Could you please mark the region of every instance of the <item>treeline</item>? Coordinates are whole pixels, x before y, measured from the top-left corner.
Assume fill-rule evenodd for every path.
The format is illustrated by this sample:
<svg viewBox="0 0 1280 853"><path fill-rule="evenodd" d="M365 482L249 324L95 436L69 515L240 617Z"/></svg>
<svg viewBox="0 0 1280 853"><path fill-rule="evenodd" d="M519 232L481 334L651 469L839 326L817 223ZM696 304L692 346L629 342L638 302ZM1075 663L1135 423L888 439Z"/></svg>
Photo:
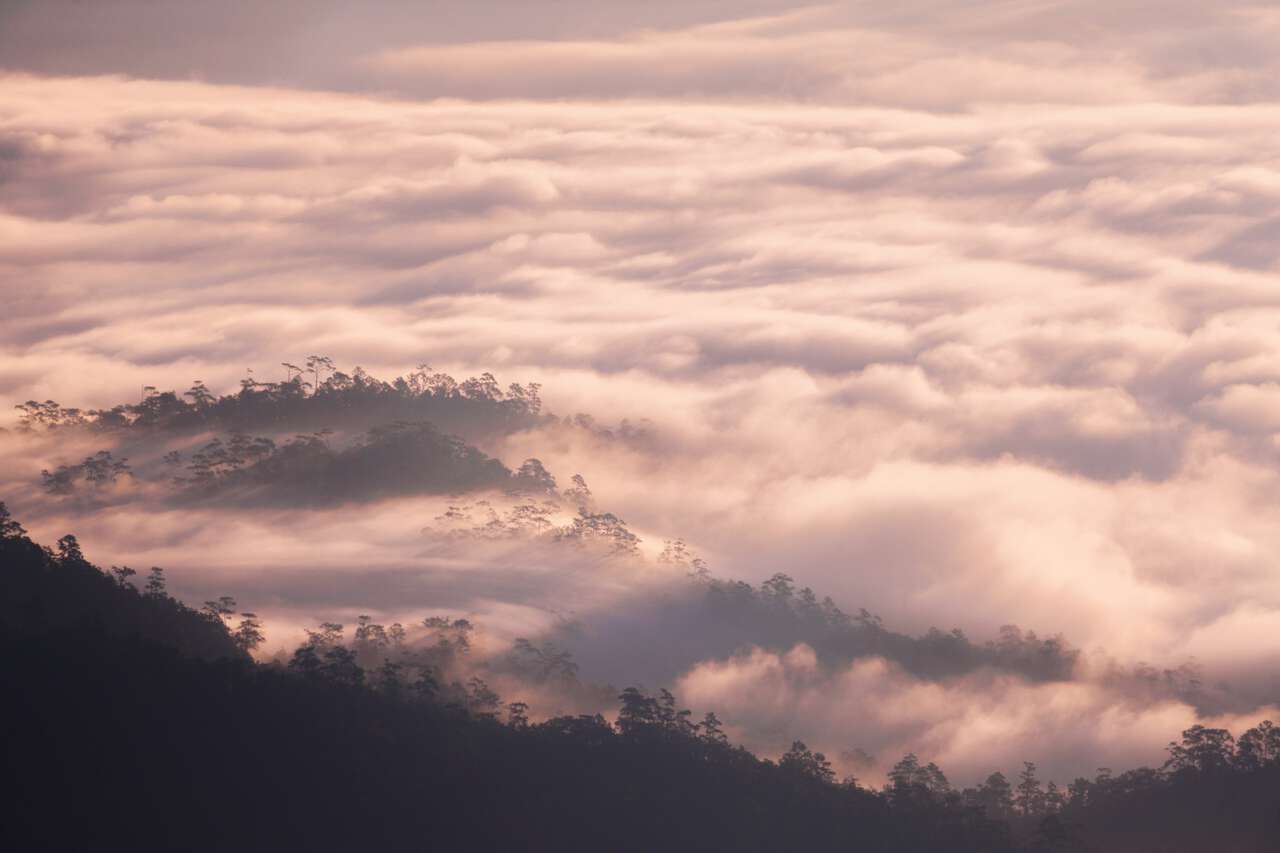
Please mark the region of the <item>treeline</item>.
<svg viewBox="0 0 1280 853"><path fill-rule="evenodd" d="M362 439L347 447L333 448L323 433L299 435L279 444L269 438L233 433L224 440L217 436L185 458L178 450L166 455L166 464L176 472L173 481L188 498L232 497L297 506L312 504L372 500L388 496L497 490L546 492L550 478L537 460L530 460L518 473L457 437L444 434L429 422L399 422L370 429Z"/></svg>
<svg viewBox="0 0 1280 853"><path fill-rule="evenodd" d="M217 395L198 379L187 391L143 389L144 398L137 403L122 404L106 409L82 409L63 406L55 401L28 401L18 406L20 430L80 427L101 431L141 430L154 431L237 431L305 429L309 426L340 428L355 424L429 420L448 431L465 430L468 435L502 434L536 426L544 419L538 384L511 383L504 389L490 372L460 381L423 365L409 374L384 382L358 367L348 373L336 369L331 358L311 355L302 366L283 363L286 379L275 382L244 378L237 392Z"/></svg>
<svg viewBox="0 0 1280 853"><path fill-rule="evenodd" d="M140 588L134 583L135 570L126 566L104 572L86 560L74 534L59 538L55 549L33 543L18 522L12 518L5 504L0 501L0 563L3 573L4 606L0 608L0 627L11 636L26 636L68 630L91 630L117 636L136 637L170 647L197 659L245 658L262 638L255 614L242 614L241 623L232 633L223 620L234 612L234 600L227 598L208 603L203 610L194 610L168 594L164 569L153 566Z"/></svg>
<svg viewBox="0 0 1280 853"><path fill-rule="evenodd" d="M1001 826L975 813L931 810L906 821L875 793L832 783L824 758L798 744L781 762L763 761L727 741L713 714L694 724L670 697L624 690L616 723L597 715L562 717L531 724L520 702L506 704L470 684L471 700L456 702L428 665L411 678L387 658L370 672L360 657L397 642L399 631L363 621L349 644L336 626L321 626L284 667L256 664L245 654L214 601L207 612L177 609L183 631L220 634L223 655L194 659L150 626L133 631L113 616L96 621L79 606L47 623L32 614L2 623L0 674L11 714L5 729L5 752L21 783L20 795L6 801L0 832L8 849L74 849L115 837L148 849L343 849L373 845L438 849L607 850L920 850L945 841L957 850L1011 850ZM144 610L173 608L170 598L124 589L128 581L94 568L69 546L57 552L34 545L6 514L1 553L7 612L19 602L54 601L68 572L104 612L128 600ZM466 640L467 624L439 616L429 655ZM10 597L15 580L27 591L21 599Z"/></svg>
<svg viewBox="0 0 1280 853"><path fill-rule="evenodd" d="M841 665L860 657L877 656L892 660L914 675L929 679L947 678L988 666L1010 671L1033 681L1070 680L1079 654L1061 636L1041 637L1012 625L1003 626L997 640L978 643L970 640L959 628L945 632L935 627L919 638L886 629L880 617L861 608L856 614L845 613L828 596L819 601L812 588L798 588L791 577L779 572L755 588L747 582L707 578L703 612L712 625L720 626L727 636L726 646L735 642L740 646L749 634L757 644L787 649L800 642L810 645L825 664Z"/></svg>
<svg viewBox="0 0 1280 853"><path fill-rule="evenodd" d="M888 786L876 792L836 777L826 757L798 742L776 763L730 743L713 712L696 721L666 690L653 697L633 687L621 692L615 721L594 713L532 722L522 701L503 702L482 680L446 683L451 658L467 653L472 627L466 620L428 616L412 643L405 628L361 619L349 641L340 625L321 625L284 665L255 664L246 652L263 639L255 619L225 597L194 611L166 595L162 574L153 573L139 590L124 567L106 573L89 564L70 535L54 550L35 545L0 503L0 578L4 585L0 672L9 712L4 749L21 787L0 824L6 849L75 849L111 837L146 848L327 850L376 845L441 849L604 850L1140 851L1271 850L1280 822L1280 735L1268 722L1235 739L1222 730L1193 727L1172 745L1166 766L1077 781L1064 791L1041 785L1029 763L1014 783L995 773L975 789L955 789L938 766L907 756L890 771ZM513 649L513 660L552 683L575 675L569 656L525 642Z"/></svg>
<svg viewBox="0 0 1280 853"><path fill-rule="evenodd" d="M887 659L918 678L939 682L990 667L1035 682L1073 680L1080 654L1061 635L1043 636L1008 624L994 640L972 640L962 631L933 628L917 636L886 628L880 617L863 608L848 613L829 598L779 572L759 584L714 576L703 561L694 556L682 540L668 541L657 560L687 573L692 583L685 589L636 604L624 619L613 619L586 643L581 640L582 626L570 622L552 634L552 638L582 646L584 668L589 672L626 671L653 683L676 677L701 661L730 657L753 647L784 654L801 643L813 649L820 665L830 672L842 671L854 660L875 657Z"/></svg>
<svg viewBox="0 0 1280 853"><path fill-rule="evenodd" d="M594 498L584 478L578 474L573 475L570 486L558 492L555 478L546 472L538 459L527 459L515 474L519 485L514 491L515 496L527 499L499 511L488 499L449 505L444 513L436 517L435 532L448 538L492 541L547 538L557 542L590 545L609 554L638 556L641 539L629 529L625 521L613 513L597 510ZM578 510L565 525L556 524L556 516L566 507Z"/></svg>

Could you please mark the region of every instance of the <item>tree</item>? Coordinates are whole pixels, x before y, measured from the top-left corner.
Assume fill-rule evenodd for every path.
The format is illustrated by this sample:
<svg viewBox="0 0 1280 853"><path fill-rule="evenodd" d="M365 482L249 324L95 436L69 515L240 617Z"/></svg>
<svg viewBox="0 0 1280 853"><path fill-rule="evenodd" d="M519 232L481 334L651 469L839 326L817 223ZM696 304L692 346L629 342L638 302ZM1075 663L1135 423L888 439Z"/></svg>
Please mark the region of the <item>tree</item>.
<svg viewBox="0 0 1280 853"><path fill-rule="evenodd" d="M707 712L699 725L700 733L699 738L707 743L719 745L727 745L729 739L723 730L722 723L714 712Z"/></svg>
<svg viewBox="0 0 1280 853"><path fill-rule="evenodd" d="M761 584L761 592L769 598L779 603L788 603L794 594L794 579L783 573L776 573Z"/></svg>
<svg viewBox="0 0 1280 853"><path fill-rule="evenodd" d="M529 720L527 715L528 707L527 703L518 701L507 704L508 716L508 725L513 728L520 730L527 729L529 725Z"/></svg>
<svg viewBox="0 0 1280 853"><path fill-rule="evenodd" d="M206 601L201 611L221 625L225 618L235 612L236 603L233 597L225 595L216 600Z"/></svg>
<svg viewBox="0 0 1280 853"><path fill-rule="evenodd" d="M1066 805L1067 800L1065 796L1058 786L1056 782L1051 780L1047 784L1043 800L1043 810L1048 814L1055 814L1061 811Z"/></svg>
<svg viewBox="0 0 1280 853"><path fill-rule="evenodd" d="M502 399L502 391L495 377L490 372L485 372L479 378L473 377L466 380L461 384L460 389L463 395L469 399L495 401Z"/></svg>
<svg viewBox="0 0 1280 853"><path fill-rule="evenodd" d="M539 396L540 384L531 382L527 387L516 383L510 383L506 397L508 403L514 403L525 414L536 416L541 411L541 401Z"/></svg>
<svg viewBox="0 0 1280 853"><path fill-rule="evenodd" d="M159 567L151 567L148 578L144 587L144 593L149 597L160 598L167 597L167 593L166 582L163 569Z"/></svg>
<svg viewBox="0 0 1280 853"><path fill-rule="evenodd" d="M325 622L319 626L319 631L312 631L308 629L304 629L308 637L308 644L323 649L336 645L342 642L344 627L341 623Z"/></svg>
<svg viewBox="0 0 1280 853"><path fill-rule="evenodd" d="M1068 786L1067 793L1067 803L1073 807L1082 807L1086 805L1090 802L1090 791L1093 785L1087 778L1082 777L1078 777Z"/></svg>
<svg viewBox="0 0 1280 853"><path fill-rule="evenodd" d="M663 549L658 558L659 563L681 566L687 565L692 557L692 553L684 540L678 539L664 541Z"/></svg>
<svg viewBox="0 0 1280 853"><path fill-rule="evenodd" d="M806 778L825 783L833 783L835 775L830 763L822 752L812 752L802 741L796 740L779 761L779 767L796 773Z"/></svg>
<svg viewBox="0 0 1280 853"><path fill-rule="evenodd" d="M99 486L115 483L119 476L131 473L126 459L115 460L109 451L101 450L91 456L85 458L80 466L86 481Z"/></svg>
<svg viewBox="0 0 1280 853"><path fill-rule="evenodd" d="M1013 811L1013 804L1012 787L1003 774L997 771L991 774L979 787L977 791L978 804L984 808L990 816L999 817L1009 814Z"/></svg>
<svg viewBox="0 0 1280 853"><path fill-rule="evenodd" d="M66 534L57 541L58 562L63 566L74 565L83 565L87 564L77 539L73 534Z"/></svg>
<svg viewBox="0 0 1280 853"><path fill-rule="evenodd" d="M451 619L447 617L434 616L424 618L421 624L430 631L430 636L434 641L434 645L426 650L433 662L445 669L457 658L468 654L471 648L470 635L475 628L467 619Z"/></svg>
<svg viewBox="0 0 1280 853"><path fill-rule="evenodd" d="M183 396L191 398L191 403L194 409L198 412L203 412L211 407L216 402L216 398L208 389L202 381L197 379L188 391L184 392Z"/></svg>
<svg viewBox="0 0 1280 853"><path fill-rule="evenodd" d="M887 775L888 779L885 788L886 793L893 802L902 802L908 800L923 790L922 769L919 764L918 757L913 753L908 753L891 768Z"/></svg>
<svg viewBox="0 0 1280 853"><path fill-rule="evenodd" d="M688 569L688 576L703 583L708 582L712 576L705 561L694 555L683 538L664 542L664 547L658 558L658 562Z"/></svg>
<svg viewBox="0 0 1280 853"><path fill-rule="evenodd" d="M76 482L82 479L95 487L99 488L114 484L121 475L132 475L126 459L115 460L110 451L102 450L73 465L60 465L52 472L46 469L41 471L42 487L51 494L60 495L71 494L75 489Z"/></svg>
<svg viewBox="0 0 1280 853"><path fill-rule="evenodd" d="M398 697L402 694L404 685L402 675L404 665L388 658L384 660L377 674L377 686L380 691L389 696Z"/></svg>
<svg viewBox="0 0 1280 853"><path fill-rule="evenodd" d="M908 753L905 757L895 764L888 774L887 792L894 801L903 802L922 797L942 797L951 791L950 784L942 770L933 761L922 767L915 753Z"/></svg>
<svg viewBox="0 0 1280 853"><path fill-rule="evenodd" d="M42 469L41 474L42 486L50 495L65 495L73 492L75 479L79 472L78 466L72 466L62 465L52 471Z"/></svg>
<svg viewBox="0 0 1280 853"><path fill-rule="evenodd" d="M20 430L30 431L39 425L49 430L56 427L81 424L86 421L80 409L66 408L51 400L40 402L30 400L15 407L20 411Z"/></svg>
<svg viewBox="0 0 1280 853"><path fill-rule="evenodd" d="M1014 802L1019 812L1025 815L1040 814L1043 810L1043 801L1044 795L1041 789L1041 784L1036 775L1036 765L1032 762L1024 762L1024 768L1020 773Z"/></svg>
<svg viewBox="0 0 1280 853"><path fill-rule="evenodd" d="M0 539L12 539L23 538L28 534L20 523L13 519L11 514L4 502L0 500Z"/></svg>
<svg viewBox="0 0 1280 853"><path fill-rule="evenodd" d="M320 387L320 371L325 370L332 372L334 369L334 364L331 358L317 355L311 355L306 358L306 368L312 372L314 380L312 394L313 396L319 393Z"/></svg>
<svg viewBox="0 0 1280 853"><path fill-rule="evenodd" d="M440 684L434 669L429 666L419 666L418 677L411 685L412 689L421 701L432 701L439 692Z"/></svg>
<svg viewBox="0 0 1280 853"><path fill-rule="evenodd" d="M360 615L357 620L357 625L354 635L354 641L359 652L379 651L385 648L391 643L384 626L373 622L371 617L367 615Z"/></svg>
<svg viewBox="0 0 1280 853"><path fill-rule="evenodd" d="M248 654L260 646L265 639L265 634L261 629L261 625L255 613L249 612L242 612L242 618L238 626L232 634L233 639L238 648Z"/></svg>
<svg viewBox="0 0 1280 853"><path fill-rule="evenodd" d="M918 758L914 753L908 753L892 767L888 773L888 787L895 789L905 789L918 782L918 775L920 770Z"/></svg>
<svg viewBox="0 0 1280 853"><path fill-rule="evenodd" d="M501 697L482 679L474 675L468 680L466 692L467 708L474 714L480 716L493 717L501 706Z"/></svg>
<svg viewBox="0 0 1280 853"><path fill-rule="evenodd" d="M119 586L134 589L128 578L137 574L135 570L127 566L118 567L112 566L111 571L116 581Z"/></svg>
<svg viewBox="0 0 1280 853"><path fill-rule="evenodd" d="M594 506L593 494L581 474L574 474L571 479L573 485L563 493L564 499L583 512L589 512Z"/></svg>
<svg viewBox="0 0 1280 853"><path fill-rule="evenodd" d="M335 645L330 647L323 653L320 674L329 681L351 687L357 687L364 683L364 672L357 662L355 654L352 650L340 645Z"/></svg>
<svg viewBox="0 0 1280 853"><path fill-rule="evenodd" d="M560 650L553 644L547 643L540 647L535 645L525 638L515 638L510 658L512 664L526 673L539 683L558 681L563 684L575 682L577 677L578 665L574 663L570 652Z"/></svg>
<svg viewBox="0 0 1280 853"><path fill-rule="evenodd" d="M296 378L300 383L300 378L303 372L303 368L288 362L281 362L281 366L285 367L286 373L286 379L284 384L287 386L296 387L294 384Z"/></svg>
<svg viewBox="0 0 1280 853"><path fill-rule="evenodd" d="M688 736L693 736L698 728L691 721L691 712L687 709L677 709L676 700L673 694L667 688L662 688L659 693L658 704L658 718L661 725L666 730Z"/></svg>
<svg viewBox="0 0 1280 853"><path fill-rule="evenodd" d="M1276 727L1270 720L1266 720L1243 734L1237 743L1236 766L1246 770L1254 770L1280 763L1280 727Z"/></svg>
<svg viewBox="0 0 1280 853"><path fill-rule="evenodd" d="M310 642L296 648L288 664L289 669L303 676L312 677L318 676L321 670L322 664L317 647Z"/></svg>
<svg viewBox="0 0 1280 853"><path fill-rule="evenodd" d="M524 461L515 474L519 490L555 496L557 488L555 477L547 471L541 461L536 458L529 458Z"/></svg>
<svg viewBox="0 0 1280 853"><path fill-rule="evenodd" d="M1170 742L1167 748L1170 755L1164 768L1174 773L1215 773L1228 769L1232 764L1235 752L1233 736L1227 730L1207 728L1198 724L1184 731L1180 741Z"/></svg>
<svg viewBox="0 0 1280 853"><path fill-rule="evenodd" d="M647 696L635 687L628 687L618 697L621 703L617 723L619 731L625 735L633 735L658 724L660 718L658 702L654 698Z"/></svg>
<svg viewBox="0 0 1280 853"><path fill-rule="evenodd" d="M625 522L612 513L592 513L581 507L578 514L571 524L558 530L557 539L577 543L598 542L606 545L611 554L636 554L641 540L628 529Z"/></svg>
<svg viewBox="0 0 1280 853"><path fill-rule="evenodd" d="M951 787L949 782L944 773L936 763L930 762L924 767L924 784L929 791L936 796L942 796L951 792Z"/></svg>

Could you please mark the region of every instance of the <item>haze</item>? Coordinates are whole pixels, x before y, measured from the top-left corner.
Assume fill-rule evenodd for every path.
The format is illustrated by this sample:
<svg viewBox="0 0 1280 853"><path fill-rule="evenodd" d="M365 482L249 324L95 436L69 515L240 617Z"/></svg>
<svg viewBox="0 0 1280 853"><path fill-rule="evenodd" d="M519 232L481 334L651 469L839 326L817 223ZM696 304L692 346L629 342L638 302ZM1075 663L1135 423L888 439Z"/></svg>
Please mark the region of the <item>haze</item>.
<svg viewBox="0 0 1280 853"><path fill-rule="evenodd" d="M564 489L576 472L641 541L637 555L605 559L544 542L468 540L437 519L450 505L502 500L468 489L335 493L328 503L281 495L185 505L160 485L161 452L196 447L207 434L164 445L20 431L15 412L0 439L0 490L39 542L73 530L96 562L167 567L176 593L193 601L230 592L266 618L266 656L298 642L303 627L370 614L388 622L442 612L474 619L495 655L517 636L551 637L578 656L585 684L669 686L695 709L716 709L736 738L772 756L800 737L871 780L910 749L964 781L1032 759L1048 779L1159 760L1170 734L1197 721L1240 729L1276 711L1280 695L1280 477L1280 110L1280 11L1267 4L1138 1L837 3L711 2L167 3L43 1L0 4L0 402L6 410L30 400L101 410L200 380L215 394L233 393L242 379L277 382L312 353L387 380L419 368L541 386L543 411L590 420L456 429L511 470L536 457ZM865 607L896 632L958 628L978 642L1013 624L1080 650L1065 679L988 667L929 676L879 654L828 665L810 645L770 634L726 651L690 607L686 565L658 559L666 541L682 539L718 578L759 582L782 572L853 614ZM105 448L130 458L138 479L91 498L42 492L40 475ZM595 710L596 692L538 702Z"/></svg>

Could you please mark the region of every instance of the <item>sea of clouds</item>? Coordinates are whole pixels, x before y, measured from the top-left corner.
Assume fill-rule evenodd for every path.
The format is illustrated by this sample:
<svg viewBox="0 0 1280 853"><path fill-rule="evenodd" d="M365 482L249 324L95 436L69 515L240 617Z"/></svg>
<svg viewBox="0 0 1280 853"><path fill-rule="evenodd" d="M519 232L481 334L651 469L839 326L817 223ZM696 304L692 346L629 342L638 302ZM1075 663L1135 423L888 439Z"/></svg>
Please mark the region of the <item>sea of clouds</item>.
<svg viewBox="0 0 1280 853"><path fill-rule="evenodd" d="M720 713L736 735L768 753L800 736L832 755L863 748L883 766L911 748L963 780L1033 759L1055 776L1159 760L1162 744L1195 719L1251 724L1280 699L1280 443L1280 52L1280 12L1261 3L918 2L789 8L785 3L585 4L379 4L359 14L324 2L259 14L257 4L13 4L0 21L0 403L37 399L95 408L138 399L141 387L234 389L250 367L263 380L313 352L390 377L424 362L461 376L492 370L503 381L540 382L549 411L648 424L644 441L613 440L586 429L529 429L483 446L511 467L534 455L564 482L577 471L643 541L643 559L625 566L556 549L441 544L430 533L441 502L424 496L321 509L181 508L145 491L95 505L41 495L38 472L100 449L91 438L0 434L0 495L42 541L74 529L95 561L164 566L192 598L230 591L267 616L282 647L307 623L444 611L475 616L499 640L547 630L569 615L598 632L686 580L654 559L664 540L682 536L719 576L757 582L780 570L851 611L866 606L898 631L958 627L980 639L1013 622L1085 650L1076 679L1038 684L994 672L928 682L876 657L831 672L804 644L690 661L672 686L685 702ZM1207 687L1233 698L1212 708L1119 685L1099 659L1173 668L1193 661ZM631 673L596 671L620 686Z"/></svg>

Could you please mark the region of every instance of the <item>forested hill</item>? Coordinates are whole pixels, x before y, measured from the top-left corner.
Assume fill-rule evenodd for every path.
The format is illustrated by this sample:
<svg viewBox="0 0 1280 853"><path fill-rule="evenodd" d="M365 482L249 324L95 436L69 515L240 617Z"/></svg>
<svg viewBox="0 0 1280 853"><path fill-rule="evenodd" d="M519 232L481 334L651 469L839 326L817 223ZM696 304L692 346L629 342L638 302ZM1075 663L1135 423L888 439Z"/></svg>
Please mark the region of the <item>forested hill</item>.
<svg viewBox="0 0 1280 853"><path fill-rule="evenodd" d="M145 850L339 850L366 849L618 851L1130 851L1273 850L1280 835L1280 734L1264 725L1234 741L1213 729L1190 730L1172 749L1169 766L1086 783L1058 802L990 780L980 791L990 802L951 788L939 768L904 758L882 792L836 781L825 758L798 743L778 762L762 760L727 741L713 713L695 724L670 696L623 690L615 722L595 714L530 723L520 702L461 702L427 665L413 670L391 660L371 667L357 650L317 633L295 653L290 666L255 664L246 652L262 640L251 613L229 621L234 604L226 597L195 611L166 595L162 572L140 583L123 568L104 573L88 562L71 536L50 550L34 544L0 504L0 684L6 697L5 756L19 790L0 814L0 842L6 850L73 850L120 842Z"/></svg>
<svg viewBox="0 0 1280 853"><path fill-rule="evenodd" d="M0 566L3 572L4 603L0 610L0 627L10 638L42 636L73 630L153 642L199 660L247 659L245 642L252 643L260 629L250 613L235 633L229 632L221 616L230 609L231 598L209 603L204 612L194 610L167 594L164 569L152 568L140 590L129 581L135 570L116 566L108 574L86 560L74 535L63 536L55 550L32 542L0 502Z"/></svg>
<svg viewBox="0 0 1280 853"><path fill-rule="evenodd" d="M197 379L186 392L145 387L143 400L90 411L53 402L30 400L18 406L20 430L81 428L97 432L136 432L153 435L161 432L251 431L259 429L309 430L318 429L367 429L370 425L429 420L445 430L475 437L504 434L538 425L550 416L543 414L538 384L512 383L504 390L491 373L458 381L446 373L433 372L426 366L387 382L356 368L349 374L336 369L329 357L310 356L303 366L283 363L287 378L276 383L244 378L237 393L217 395Z"/></svg>

